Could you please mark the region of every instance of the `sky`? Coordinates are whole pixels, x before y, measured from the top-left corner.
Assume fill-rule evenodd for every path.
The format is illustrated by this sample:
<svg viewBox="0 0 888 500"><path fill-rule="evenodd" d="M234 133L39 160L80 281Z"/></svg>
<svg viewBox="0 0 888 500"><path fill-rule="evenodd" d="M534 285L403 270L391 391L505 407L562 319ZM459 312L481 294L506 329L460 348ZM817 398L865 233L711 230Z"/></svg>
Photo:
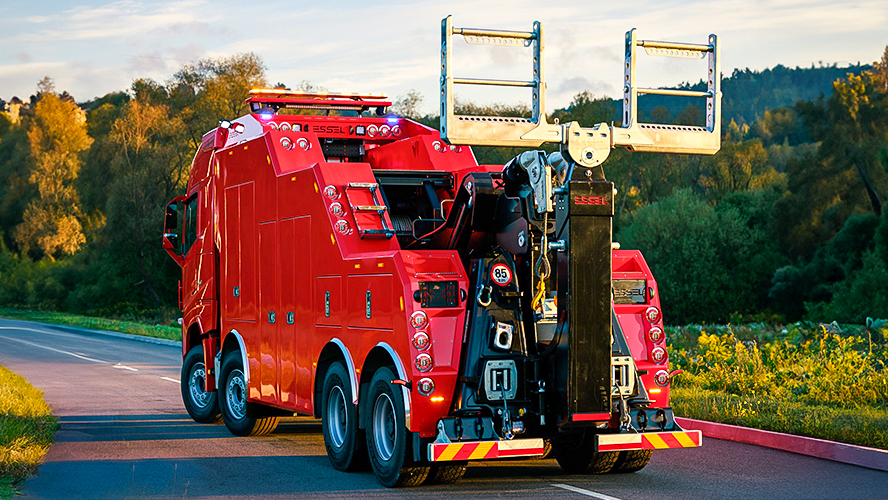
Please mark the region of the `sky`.
<svg viewBox="0 0 888 500"><path fill-rule="evenodd" d="M618 97L621 93L623 42L626 30L637 27L639 39L705 43L710 32L718 35L723 73L728 76L736 68L762 70L781 64L790 67L837 63L842 66L879 60L888 44L888 0L767 0L544 1L516 0L506 1L310 1L154 0L150 2L86 0L4 0L0 6L0 99L31 96L44 75L54 78L57 91L67 90L80 103L113 91L127 90L136 78L152 78L163 83L186 63L252 51L264 60L269 81L297 88L304 81L338 92L383 92L396 99L415 89L424 97L422 109L429 113L436 109L440 71L441 19L452 13L454 27L531 31L534 20L544 23L548 111L568 105L574 95L586 89L598 96ZM530 80L531 56L527 49L467 45L461 40L454 40L455 76ZM639 84L645 87L671 86L684 81L697 82L704 76L705 63L691 60L645 56L639 59ZM480 103L531 102L528 89L478 91L461 89L463 98Z"/></svg>

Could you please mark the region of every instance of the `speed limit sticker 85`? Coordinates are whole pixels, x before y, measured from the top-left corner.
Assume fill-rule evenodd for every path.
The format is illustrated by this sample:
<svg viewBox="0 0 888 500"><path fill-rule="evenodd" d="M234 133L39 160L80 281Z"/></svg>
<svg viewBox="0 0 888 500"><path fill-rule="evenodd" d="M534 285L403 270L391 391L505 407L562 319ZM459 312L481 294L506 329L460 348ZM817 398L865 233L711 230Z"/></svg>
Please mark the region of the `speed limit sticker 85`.
<svg viewBox="0 0 888 500"><path fill-rule="evenodd" d="M499 263L492 266L490 273L490 277L497 285L501 286L505 286L509 284L512 280L512 271L509 266Z"/></svg>

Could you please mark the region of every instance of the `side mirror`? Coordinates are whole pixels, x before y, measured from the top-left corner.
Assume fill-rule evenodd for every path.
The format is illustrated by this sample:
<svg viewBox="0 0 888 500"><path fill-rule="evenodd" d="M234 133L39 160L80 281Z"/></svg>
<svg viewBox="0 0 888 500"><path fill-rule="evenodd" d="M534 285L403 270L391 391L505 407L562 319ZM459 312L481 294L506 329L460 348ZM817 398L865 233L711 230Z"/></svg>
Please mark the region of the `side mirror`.
<svg viewBox="0 0 888 500"><path fill-rule="evenodd" d="M163 238L163 247L179 266L183 265L184 258L181 254L181 246L180 235L181 225L179 217L179 205L184 201L185 197L181 196L170 201L166 206L164 219Z"/></svg>

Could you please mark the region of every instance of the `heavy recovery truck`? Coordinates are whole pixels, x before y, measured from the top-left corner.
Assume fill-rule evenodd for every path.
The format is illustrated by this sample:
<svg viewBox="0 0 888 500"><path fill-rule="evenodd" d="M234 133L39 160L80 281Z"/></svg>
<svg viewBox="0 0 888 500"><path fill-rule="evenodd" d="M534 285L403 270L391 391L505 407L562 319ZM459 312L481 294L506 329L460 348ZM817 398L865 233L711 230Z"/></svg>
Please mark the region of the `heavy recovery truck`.
<svg viewBox="0 0 888 500"><path fill-rule="evenodd" d="M186 194L167 204L163 244L182 269L179 298L183 313L181 390L186 410L198 423L223 421L231 432L240 436L268 434L284 416L305 415L321 418L325 447L332 465L343 472L370 466L381 483L387 487L456 481L472 460L552 456L567 473L627 472L644 468L653 450L701 446L701 432L681 430L669 405L670 370L656 282L640 251L620 250L611 237L615 187L605 179L602 165L612 148L625 147L635 152L714 154L720 146L720 88L717 38L712 34L705 44L642 41L633 30L626 34L622 126L548 123L545 116L544 30L539 22L528 32L452 28L450 16L442 22L440 131L386 113L386 96L260 89L249 93L250 114L221 123L205 135L193 161ZM517 81L458 78L451 73L452 42L460 36L470 43L533 48L533 80ZM639 47L651 55L709 59L706 92L639 88L634 69ZM532 95L532 117L458 116L453 105L454 84L528 87ZM636 98L643 93L705 98L706 127L639 123ZM528 149L505 165L478 165L471 145L518 146ZM545 143L560 145L556 153L534 150Z"/></svg>

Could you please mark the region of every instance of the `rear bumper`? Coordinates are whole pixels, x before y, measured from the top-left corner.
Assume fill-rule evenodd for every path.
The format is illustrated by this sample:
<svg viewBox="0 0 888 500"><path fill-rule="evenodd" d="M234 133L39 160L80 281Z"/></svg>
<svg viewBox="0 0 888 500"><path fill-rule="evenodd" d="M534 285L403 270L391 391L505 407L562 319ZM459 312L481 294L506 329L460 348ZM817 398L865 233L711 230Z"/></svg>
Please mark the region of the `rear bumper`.
<svg viewBox="0 0 888 500"><path fill-rule="evenodd" d="M541 437L531 439L517 439L505 441L476 441L452 443L429 443L428 448L429 460L433 462L489 459L539 456L544 454L544 445Z"/></svg>
<svg viewBox="0 0 888 500"><path fill-rule="evenodd" d="M689 430L687 431L663 432L626 433L616 434L601 434L595 436L595 442L596 450L600 452L609 451L622 451L627 450L689 448L702 446L702 433L698 430Z"/></svg>

